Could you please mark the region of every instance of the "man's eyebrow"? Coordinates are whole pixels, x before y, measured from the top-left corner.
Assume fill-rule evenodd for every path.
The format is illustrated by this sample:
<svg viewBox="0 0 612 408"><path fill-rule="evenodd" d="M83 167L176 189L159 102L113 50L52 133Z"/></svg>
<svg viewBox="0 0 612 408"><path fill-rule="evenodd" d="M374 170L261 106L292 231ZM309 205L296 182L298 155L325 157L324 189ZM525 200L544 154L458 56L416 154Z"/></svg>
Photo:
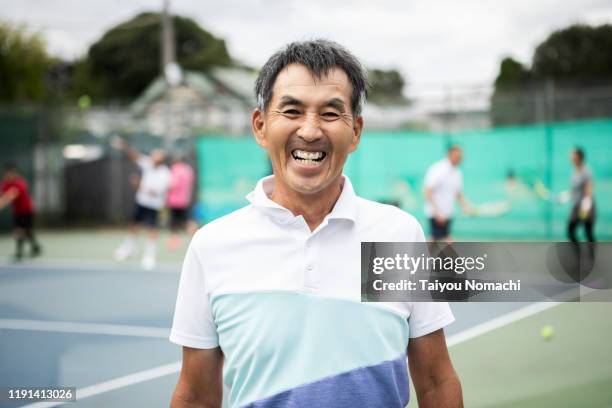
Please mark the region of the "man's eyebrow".
<svg viewBox="0 0 612 408"><path fill-rule="evenodd" d="M323 105L326 107L331 107L336 109L340 111L344 111L346 106L343 100L342 100L338 98L333 98L329 100Z"/></svg>
<svg viewBox="0 0 612 408"><path fill-rule="evenodd" d="M291 96L286 95L281 97L280 101L276 109L281 109L287 106L293 105L302 107L305 105L303 101ZM324 103L322 107L330 107L342 112L344 112L346 107L345 103L342 99L338 98L332 98Z"/></svg>
<svg viewBox="0 0 612 408"><path fill-rule="evenodd" d="M280 101L278 105L278 109L280 109L286 106L290 105L303 106L304 104L303 102L298 99L295 98L290 96L283 96Z"/></svg>

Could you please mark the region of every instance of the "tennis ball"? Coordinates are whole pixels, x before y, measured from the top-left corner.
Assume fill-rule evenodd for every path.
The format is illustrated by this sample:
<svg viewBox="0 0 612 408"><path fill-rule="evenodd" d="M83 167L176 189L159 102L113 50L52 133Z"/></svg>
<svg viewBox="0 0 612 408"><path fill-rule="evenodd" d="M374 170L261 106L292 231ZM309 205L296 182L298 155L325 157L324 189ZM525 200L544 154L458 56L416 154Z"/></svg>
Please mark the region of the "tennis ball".
<svg viewBox="0 0 612 408"><path fill-rule="evenodd" d="M542 328L540 332L541 337L546 341L550 341L553 338L554 334L554 329L552 326L548 325L547 325L543 327Z"/></svg>
<svg viewBox="0 0 612 408"><path fill-rule="evenodd" d="M87 95L83 95L78 98L78 104L79 108L84 109L86 109L90 107L91 103L91 98Z"/></svg>

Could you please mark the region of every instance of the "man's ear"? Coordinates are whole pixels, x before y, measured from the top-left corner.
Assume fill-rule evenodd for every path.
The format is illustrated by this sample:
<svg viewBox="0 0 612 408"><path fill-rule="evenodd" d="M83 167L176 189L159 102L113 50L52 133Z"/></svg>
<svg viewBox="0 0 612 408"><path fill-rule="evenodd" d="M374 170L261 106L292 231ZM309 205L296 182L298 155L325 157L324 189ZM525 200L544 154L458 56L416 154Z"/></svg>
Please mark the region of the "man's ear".
<svg viewBox="0 0 612 408"><path fill-rule="evenodd" d="M362 132L364 123L363 118L362 116L358 116L358 117L354 119L353 130L353 135L350 148L349 150L352 154L357 148L360 142Z"/></svg>
<svg viewBox="0 0 612 408"><path fill-rule="evenodd" d="M265 137L265 123L264 118L265 114L257 108L252 112L252 131L257 143L262 147L265 148L267 147L267 141Z"/></svg>

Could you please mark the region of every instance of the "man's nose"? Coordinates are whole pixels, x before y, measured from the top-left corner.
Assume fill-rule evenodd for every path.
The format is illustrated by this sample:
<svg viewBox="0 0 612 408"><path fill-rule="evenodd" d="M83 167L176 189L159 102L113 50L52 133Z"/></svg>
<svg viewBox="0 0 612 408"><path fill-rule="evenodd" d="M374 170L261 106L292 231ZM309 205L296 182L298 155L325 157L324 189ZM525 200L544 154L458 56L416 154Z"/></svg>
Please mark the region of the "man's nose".
<svg viewBox="0 0 612 408"><path fill-rule="evenodd" d="M323 133L321 129L321 124L319 116L317 113L312 113L308 112L305 116L304 120L301 125L297 132L297 136L308 142L316 140L323 137Z"/></svg>

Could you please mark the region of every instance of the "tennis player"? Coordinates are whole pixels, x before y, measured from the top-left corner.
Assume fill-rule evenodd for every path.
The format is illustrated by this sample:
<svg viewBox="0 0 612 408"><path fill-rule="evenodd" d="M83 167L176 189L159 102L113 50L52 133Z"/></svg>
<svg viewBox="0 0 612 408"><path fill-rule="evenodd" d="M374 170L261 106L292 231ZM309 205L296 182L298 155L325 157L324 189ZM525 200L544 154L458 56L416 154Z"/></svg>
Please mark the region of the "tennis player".
<svg viewBox="0 0 612 408"><path fill-rule="evenodd" d="M452 241L451 230L451 225L455 210L455 204L457 200L462 205L463 211L469 214L475 213L472 207L463 194L463 175L460 167L463 157L463 151L459 146L453 145L448 148L447 157L430 166L426 173L424 182L425 208L425 213L429 220L431 232L431 237L433 241Z"/></svg>
<svg viewBox="0 0 612 408"><path fill-rule="evenodd" d="M404 408L409 398L409 378L406 356L420 407L462 407L461 386L448 355L443 328L454 320L447 303L361 303L360 248L361 241L425 241L422 229L414 217L394 207L369 201L356 196L348 177L341 174L348 155L357 149L364 124L361 111L367 88L366 72L352 53L335 43L323 40L292 43L273 55L262 68L256 83L257 108L252 115L252 128L257 143L268 151L274 174L262 179L248 196L250 204L201 228L193 238L184 260L170 340L183 346L183 365L170 405L175 408L192 406L221 407L223 381L230 387L229 405L233 407L369 407Z"/></svg>
<svg viewBox="0 0 612 408"><path fill-rule="evenodd" d="M148 237L145 247L141 265L144 270L152 270L156 264L156 251L158 231L158 214L165 204L167 191L170 185L170 172L165 163L165 152L160 149L153 150L150 155L145 155L137 151L121 138L116 138L113 143L114 147L123 150L133 162L137 164L141 171L141 175L135 199L135 207L132 220L129 226L128 235L115 252L115 259L124 260L133 254L136 248L136 239L141 223L146 227Z"/></svg>
<svg viewBox="0 0 612 408"><path fill-rule="evenodd" d="M579 225L583 224L588 242L595 242L594 232L595 214L596 216L595 205L593 198L593 186L592 173L585 163L585 153L582 148L576 147L571 152L570 157L575 169L571 177L571 193L572 207L568 223L568 237L573 242L577 242L576 230Z"/></svg>
<svg viewBox="0 0 612 408"><path fill-rule="evenodd" d="M34 232L34 208L33 201L29 193L27 183L23 177L19 174L15 165L11 163L6 165L5 170L0 187L0 210L6 206L12 205L13 209L13 218L14 234L16 245L16 251L13 258L17 261L23 259L23 249L26 239L30 245L30 255L34 257L41 253L41 247L36 238Z"/></svg>

